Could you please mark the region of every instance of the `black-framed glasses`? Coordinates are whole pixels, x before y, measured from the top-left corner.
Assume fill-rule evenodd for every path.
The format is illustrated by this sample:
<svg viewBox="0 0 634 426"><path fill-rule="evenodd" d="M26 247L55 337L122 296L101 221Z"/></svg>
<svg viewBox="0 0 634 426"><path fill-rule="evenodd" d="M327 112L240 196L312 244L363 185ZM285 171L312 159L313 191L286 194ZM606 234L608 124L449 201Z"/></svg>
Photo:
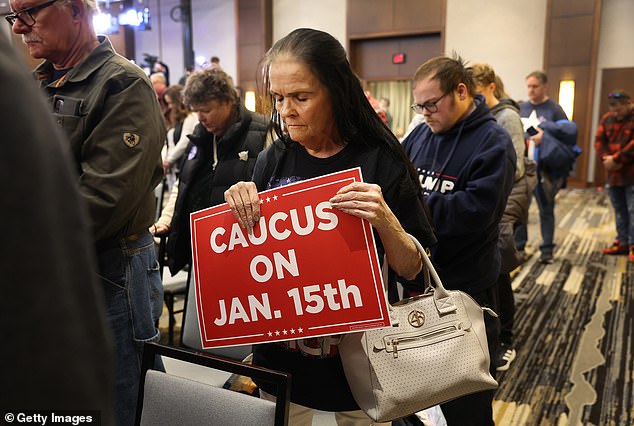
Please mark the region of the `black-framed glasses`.
<svg viewBox="0 0 634 426"><path fill-rule="evenodd" d="M36 21L33 15L39 11L48 7L49 7L59 0L51 0L40 5L25 9L5 16L5 18L12 27L17 19L23 24L29 27L33 27L35 25Z"/></svg>
<svg viewBox="0 0 634 426"><path fill-rule="evenodd" d="M438 111L437 103L439 103L444 97L448 95L451 91L445 93L434 101L429 101L422 104L414 103L411 105L411 109L418 114L422 114L426 109L430 113L434 113Z"/></svg>

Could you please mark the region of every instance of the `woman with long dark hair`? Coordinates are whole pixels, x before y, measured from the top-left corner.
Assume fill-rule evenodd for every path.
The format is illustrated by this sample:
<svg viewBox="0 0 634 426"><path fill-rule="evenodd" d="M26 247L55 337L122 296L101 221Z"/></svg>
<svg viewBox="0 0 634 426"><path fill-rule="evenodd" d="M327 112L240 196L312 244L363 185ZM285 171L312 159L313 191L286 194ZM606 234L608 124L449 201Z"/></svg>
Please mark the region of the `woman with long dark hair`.
<svg viewBox="0 0 634 426"><path fill-rule="evenodd" d="M351 69L344 49L336 39L327 33L311 29L298 29L278 41L262 59L260 93L272 103L271 124L277 139L271 147L261 153L256 163L252 182L241 182L233 186L224 195L242 226L251 231L259 219L259 200L256 192L355 167L361 168L364 181L344 186L330 201L334 208L369 221L374 230L380 255L386 254L393 281L396 275L411 279L422 269L422 261L416 248L407 233L414 235L424 245L434 244L435 240L425 209L418 180L397 139L383 123L368 102L358 78ZM358 407L352 396L345 377L337 349L339 335L254 345L254 364L292 373L293 381L289 424L312 424L313 410L335 411L338 424L370 425L372 421ZM271 390L262 384L261 392L266 398ZM316 255L314 262L321 262Z"/></svg>

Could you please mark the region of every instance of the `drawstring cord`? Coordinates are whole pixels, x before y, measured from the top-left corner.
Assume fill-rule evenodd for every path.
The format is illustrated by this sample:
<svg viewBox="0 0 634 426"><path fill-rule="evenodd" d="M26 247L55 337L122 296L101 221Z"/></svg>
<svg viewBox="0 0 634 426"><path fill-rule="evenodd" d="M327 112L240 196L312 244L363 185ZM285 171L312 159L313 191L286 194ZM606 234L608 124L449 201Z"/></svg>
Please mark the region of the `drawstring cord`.
<svg viewBox="0 0 634 426"><path fill-rule="evenodd" d="M452 147L442 166L439 170L438 174L439 178L444 172L444 171L454 154L458 144L466 122L467 121L463 120L460 126ZM433 160L432 167L436 164L438 155L439 149L441 142L437 143L437 144Z"/></svg>

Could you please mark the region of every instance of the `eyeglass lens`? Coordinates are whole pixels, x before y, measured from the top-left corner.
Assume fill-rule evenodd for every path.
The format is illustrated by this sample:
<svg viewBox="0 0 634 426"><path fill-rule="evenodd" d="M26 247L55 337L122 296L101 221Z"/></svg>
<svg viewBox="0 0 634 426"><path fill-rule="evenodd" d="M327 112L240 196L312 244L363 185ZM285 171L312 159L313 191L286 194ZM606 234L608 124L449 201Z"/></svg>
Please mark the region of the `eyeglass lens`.
<svg viewBox="0 0 634 426"><path fill-rule="evenodd" d="M6 15L5 18L9 23L12 27L17 19L23 24L29 27L34 26L36 22L33 14L54 4L57 0L52 0L36 6L8 15Z"/></svg>

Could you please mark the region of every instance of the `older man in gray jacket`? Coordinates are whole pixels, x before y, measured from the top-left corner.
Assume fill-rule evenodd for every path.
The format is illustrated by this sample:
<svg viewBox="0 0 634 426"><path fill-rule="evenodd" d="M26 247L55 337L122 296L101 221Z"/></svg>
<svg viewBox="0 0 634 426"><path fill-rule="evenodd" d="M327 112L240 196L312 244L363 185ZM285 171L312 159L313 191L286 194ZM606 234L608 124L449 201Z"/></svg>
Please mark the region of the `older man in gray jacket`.
<svg viewBox="0 0 634 426"><path fill-rule="evenodd" d="M96 35L92 23L93 14L97 11L96 0L54 0L46 2L30 0L9 0L13 13L6 17L16 34L20 34L31 56L45 60L35 71L35 75L47 96L51 113L68 138L69 149L77 171L80 193L88 209L97 258L97 273L101 280L106 303L106 317L115 341L116 363L116 411L119 424L134 424L139 376L140 357L143 341L158 340L157 321L162 311L162 286L152 238L147 230L153 221L155 210L153 190L162 177L160 152L165 136L163 120L152 86L142 70L115 52L107 38Z"/></svg>

